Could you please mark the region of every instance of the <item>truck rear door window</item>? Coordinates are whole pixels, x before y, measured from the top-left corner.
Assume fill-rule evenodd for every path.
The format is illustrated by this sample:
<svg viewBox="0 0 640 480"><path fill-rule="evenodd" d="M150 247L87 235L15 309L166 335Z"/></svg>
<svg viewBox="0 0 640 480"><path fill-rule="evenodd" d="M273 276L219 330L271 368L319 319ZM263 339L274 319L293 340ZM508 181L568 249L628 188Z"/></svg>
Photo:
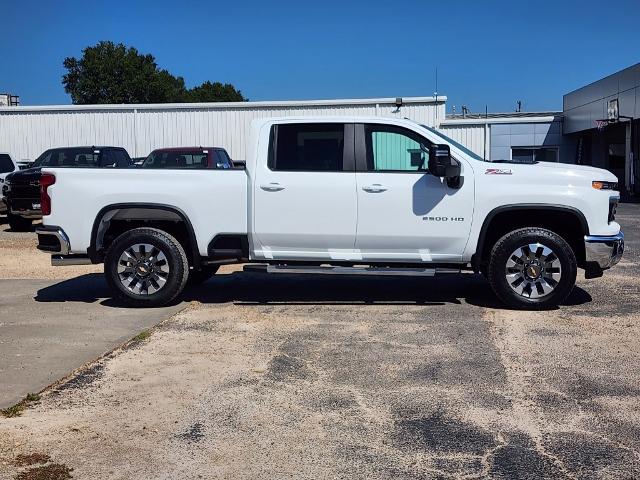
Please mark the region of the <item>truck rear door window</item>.
<svg viewBox="0 0 640 480"><path fill-rule="evenodd" d="M325 124L283 124L274 126L272 130L269 157L269 169L276 171L343 171L344 135L344 124L331 123Z"/></svg>

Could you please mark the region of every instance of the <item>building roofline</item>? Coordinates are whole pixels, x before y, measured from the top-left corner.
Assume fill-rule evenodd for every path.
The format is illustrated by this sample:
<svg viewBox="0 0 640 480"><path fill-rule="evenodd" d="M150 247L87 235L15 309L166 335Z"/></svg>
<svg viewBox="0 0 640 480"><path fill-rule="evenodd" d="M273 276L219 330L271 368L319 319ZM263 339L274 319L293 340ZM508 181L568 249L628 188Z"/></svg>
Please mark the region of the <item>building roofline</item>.
<svg viewBox="0 0 640 480"><path fill-rule="evenodd" d="M234 102L186 103L148 104L105 104L83 105L51 105L29 106L0 107L0 113L41 112L70 111L124 111L147 110L180 110L203 109L241 109L287 107L302 107L348 105L396 105L396 97L383 98L337 99L313 100L262 101ZM440 96L414 97L400 97L403 104L418 104L422 103L443 104L447 101L447 96Z"/></svg>
<svg viewBox="0 0 640 480"><path fill-rule="evenodd" d="M611 77L618 75L623 72L630 69L637 68L640 64L640 62L624 68L606 76L594 81L582 86L570 91L563 95L563 98L574 93L600 82L601 82Z"/></svg>
<svg viewBox="0 0 640 480"><path fill-rule="evenodd" d="M499 114L500 116L477 117L471 118L468 116L464 118L452 118L448 116L441 122L441 126L468 125L502 124L507 123L547 123L555 121L562 118L562 112L528 112L528 115L519 115Z"/></svg>

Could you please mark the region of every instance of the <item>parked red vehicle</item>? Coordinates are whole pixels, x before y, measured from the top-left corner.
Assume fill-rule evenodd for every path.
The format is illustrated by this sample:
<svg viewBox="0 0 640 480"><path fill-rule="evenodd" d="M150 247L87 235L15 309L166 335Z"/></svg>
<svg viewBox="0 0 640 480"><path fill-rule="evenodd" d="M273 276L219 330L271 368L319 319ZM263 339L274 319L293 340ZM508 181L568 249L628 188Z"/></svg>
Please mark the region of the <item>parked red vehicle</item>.
<svg viewBox="0 0 640 480"><path fill-rule="evenodd" d="M165 169L230 169L234 168L233 162L225 149L218 147L176 147L174 148L164 148L153 150L140 166L140 168Z"/></svg>

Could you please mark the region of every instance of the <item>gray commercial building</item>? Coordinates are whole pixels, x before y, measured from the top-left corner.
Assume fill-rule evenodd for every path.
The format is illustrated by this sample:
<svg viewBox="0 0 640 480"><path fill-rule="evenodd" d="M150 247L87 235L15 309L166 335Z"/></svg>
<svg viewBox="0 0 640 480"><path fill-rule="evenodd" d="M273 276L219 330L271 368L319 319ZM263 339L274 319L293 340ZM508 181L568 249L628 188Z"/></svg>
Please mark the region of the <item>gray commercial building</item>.
<svg viewBox="0 0 640 480"><path fill-rule="evenodd" d="M640 63L632 66L564 95L563 102L563 136L575 144L575 163L594 166L608 169L616 175L625 194L640 194L640 189Z"/></svg>

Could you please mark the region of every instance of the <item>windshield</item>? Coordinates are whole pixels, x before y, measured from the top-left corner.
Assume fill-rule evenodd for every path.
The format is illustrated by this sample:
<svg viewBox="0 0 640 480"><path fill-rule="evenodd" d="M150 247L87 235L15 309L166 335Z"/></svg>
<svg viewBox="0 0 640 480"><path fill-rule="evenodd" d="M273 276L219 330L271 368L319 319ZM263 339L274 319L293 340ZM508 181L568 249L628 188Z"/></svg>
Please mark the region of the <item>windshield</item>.
<svg viewBox="0 0 640 480"><path fill-rule="evenodd" d="M420 125L424 128L443 139L445 142L449 143L462 151L469 156L476 160L485 161L484 159L463 145L452 139L434 128L424 125Z"/></svg>
<svg viewBox="0 0 640 480"><path fill-rule="evenodd" d="M46 151L34 161L31 167L97 167L98 162L99 152L91 148L70 148L68 149L55 149Z"/></svg>

